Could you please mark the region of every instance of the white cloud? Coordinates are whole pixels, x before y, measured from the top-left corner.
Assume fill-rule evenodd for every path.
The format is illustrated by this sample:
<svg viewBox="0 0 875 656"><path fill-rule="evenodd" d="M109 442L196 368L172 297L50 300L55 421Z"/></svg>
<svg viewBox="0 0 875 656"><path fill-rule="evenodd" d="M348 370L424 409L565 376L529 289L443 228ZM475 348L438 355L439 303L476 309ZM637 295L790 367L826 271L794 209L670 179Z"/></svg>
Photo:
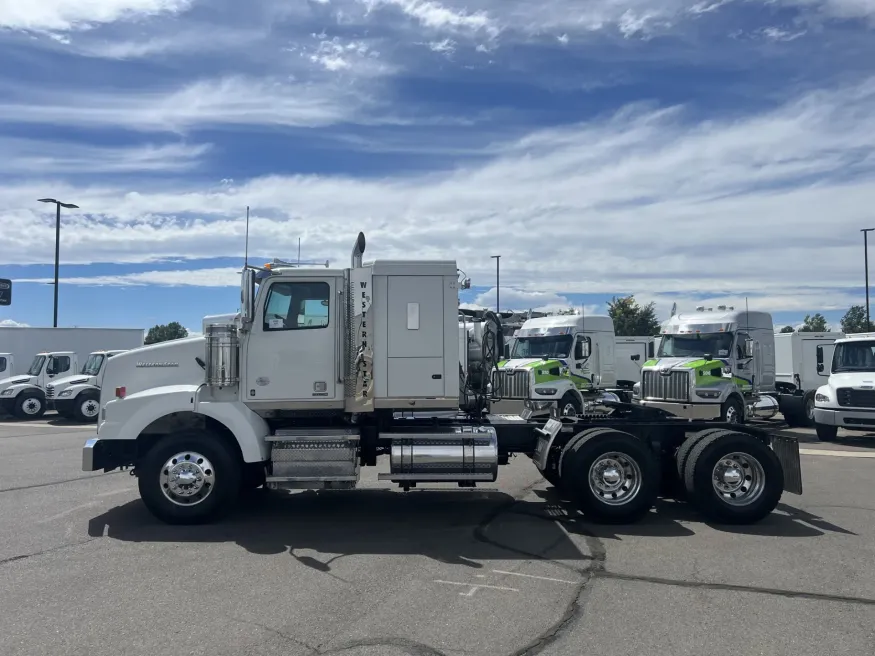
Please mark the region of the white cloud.
<svg viewBox="0 0 875 656"><path fill-rule="evenodd" d="M805 35L808 31L804 30L792 32L778 27L769 27L762 29L761 33L767 38L774 41L784 41L786 42L795 40Z"/></svg>
<svg viewBox="0 0 875 656"><path fill-rule="evenodd" d="M29 324L24 323L20 322L10 319L2 319L0 322L0 327L29 327Z"/></svg>
<svg viewBox="0 0 875 656"><path fill-rule="evenodd" d="M433 29L439 29L478 31L482 30L488 33L496 34L498 30L486 12L482 11L471 12L463 8L454 8L433 0L361 0L371 11L382 6L390 6L396 8L425 27Z"/></svg>
<svg viewBox="0 0 875 656"><path fill-rule="evenodd" d="M51 193L81 205L83 210L65 212L62 255L65 262L145 262L160 257L242 256L245 205L252 206L250 252L292 257L302 236L305 258L327 259L344 267L356 232L365 231L369 247L366 257L454 258L478 286L494 282L492 254L501 253L502 288L560 296L572 293L663 295L667 302L697 296L748 296L776 309L843 307L849 299L838 291L861 285L862 251L858 229L871 219L869 210L875 203L875 79L854 86L809 94L766 113L742 118L691 123L682 109L625 108L613 116L578 125L534 132L525 138L496 147L494 156L444 172L361 178L338 176L271 176L205 188L179 182L117 188L107 184L82 189L54 180ZM44 181L0 187L0 262L52 262L53 224L47 212L33 202L49 187Z"/></svg>
<svg viewBox="0 0 875 656"><path fill-rule="evenodd" d="M447 38L439 41L433 41L428 44L430 49L435 52L441 53L452 54L455 50L456 46L456 42L451 39Z"/></svg>
<svg viewBox="0 0 875 656"><path fill-rule="evenodd" d="M299 83L276 79L255 79L237 76L193 82L173 91L164 92L148 91L126 94L107 91L65 91L31 88L25 90L28 100L19 102L8 100L0 101L0 113L6 121L100 127L115 126L144 131L181 131L193 127L203 128L212 125L273 125L299 127L324 126L343 121L354 121L359 110L370 103L368 98L354 89L323 83Z"/></svg>
<svg viewBox="0 0 875 656"><path fill-rule="evenodd" d="M61 31L87 28L96 24L107 23L122 20L133 20L165 13L175 14L187 10L193 0L0 0L0 27L31 30L52 30Z"/></svg>
<svg viewBox="0 0 875 656"><path fill-rule="evenodd" d="M226 287L235 287L240 285L240 268L224 267L188 270L152 271L128 274L66 277L59 278L61 284L66 284L82 286L116 286L123 287L152 285L159 286ZM53 282L53 278L24 278L15 280L16 283L29 283L44 284Z"/></svg>
<svg viewBox="0 0 875 656"><path fill-rule="evenodd" d="M36 140L0 137L0 151L4 154L0 161L0 172L14 176L38 174L149 172L181 172L195 168L201 157L211 149L209 144L196 144L192 145L176 143L154 145L146 144L128 147L104 147L83 145L71 142L49 142Z"/></svg>

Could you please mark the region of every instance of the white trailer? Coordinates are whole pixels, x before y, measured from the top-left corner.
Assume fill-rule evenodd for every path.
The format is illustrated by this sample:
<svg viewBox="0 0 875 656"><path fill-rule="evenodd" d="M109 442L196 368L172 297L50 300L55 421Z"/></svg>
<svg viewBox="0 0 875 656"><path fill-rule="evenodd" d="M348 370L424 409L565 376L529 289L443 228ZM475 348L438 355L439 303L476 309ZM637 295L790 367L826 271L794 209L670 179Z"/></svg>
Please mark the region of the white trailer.
<svg viewBox="0 0 875 656"><path fill-rule="evenodd" d="M357 487L362 466L376 466L381 455L387 469L377 477L406 489L424 484L453 483L465 488L496 481L498 470L516 454L529 456L546 480L562 489L591 520L625 523L648 514L666 477L676 477L686 499L713 521L745 523L761 520L775 508L784 491L802 493L798 441L752 428L682 420L653 409L616 402L607 415L541 420L491 415L485 373L494 369L502 353L492 330L474 329L483 336L479 358L472 348L474 371L460 371L467 331L459 331L457 267L455 261L362 261L366 238L359 233L348 269L273 268L268 271L244 267L241 283L241 312L230 321L206 326L206 335L152 345L113 357L106 363L97 433L82 449L82 470L93 471L132 467L145 506L158 518L169 523L201 523L230 512L242 490L262 485L281 490ZM471 406L460 413L461 399L472 399Z"/></svg>
<svg viewBox="0 0 875 656"><path fill-rule="evenodd" d="M20 418L37 418L42 416L47 408L45 390L48 383L78 371L80 359L84 361L89 353L105 350L128 350L143 346L145 333L143 329L91 328L58 328L2 327L0 331L0 351L10 353L14 358L17 370L15 374L0 379L0 413L11 414Z"/></svg>
<svg viewBox="0 0 875 656"><path fill-rule="evenodd" d="M826 383L829 376L829 370L818 371L818 362L831 362L836 340L846 337L843 333L792 332L775 334L776 389L779 393L778 399L781 413L790 426L811 426L814 422L815 396L817 389Z"/></svg>
<svg viewBox="0 0 875 656"><path fill-rule="evenodd" d="M632 390L635 384L641 381L641 369L644 363L655 356L657 345L657 336L618 336L614 339L616 344L615 351L616 355L617 385L625 389Z"/></svg>

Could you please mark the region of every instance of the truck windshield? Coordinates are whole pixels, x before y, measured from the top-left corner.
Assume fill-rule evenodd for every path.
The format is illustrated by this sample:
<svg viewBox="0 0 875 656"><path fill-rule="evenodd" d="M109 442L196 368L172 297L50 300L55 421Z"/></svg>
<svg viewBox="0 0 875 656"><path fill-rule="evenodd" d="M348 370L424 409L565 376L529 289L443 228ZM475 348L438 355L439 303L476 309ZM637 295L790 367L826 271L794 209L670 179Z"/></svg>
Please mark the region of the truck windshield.
<svg viewBox="0 0 875 656"><path fill-rule="evenodd" d="M698 333L694 334L674 334L664 335L656 357L701 357L708 353L713 357L730 357L733 340L733 333Z"/></svg>
<svg viewBox="0 0 875 656"><path fill-rule="evenodd" d="M96 376L99 372L105 357L103 354L91 354L82 369L81 375Z"/></svg>
<svg viewBox="0 0 875 656"><path fill-rule="evenodd" d="M560 335L556 336L519 337L513 347L511 358L537 358L546 356L551 357L568 357L573 341L573 336L569 335Z"/></svg>
<svg viewBox="0 0 875 656"><path fill-rule="evenodd" d="M40 355L34 357L34 359L27 373L27 374L31 376L35 376L39 375L46 360L46 356Z"/></svg>
<svg viewBox="0 0 875 656"><path fill-rule="evenodd" d="M836 345L833 356L832 373L847 372L875 372L875 342L849 342Z"/></svg>

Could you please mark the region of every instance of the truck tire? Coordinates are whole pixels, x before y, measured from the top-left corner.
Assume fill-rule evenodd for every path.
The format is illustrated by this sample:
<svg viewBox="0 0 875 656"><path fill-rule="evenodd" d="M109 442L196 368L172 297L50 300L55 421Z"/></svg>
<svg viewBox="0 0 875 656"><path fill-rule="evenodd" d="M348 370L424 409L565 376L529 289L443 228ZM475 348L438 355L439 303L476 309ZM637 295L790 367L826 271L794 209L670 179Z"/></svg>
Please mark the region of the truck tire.
<svg viewBox="0 0 875 656"><path fill-rule="evenodd" d="M774 451L753 436L728 431L720 434L713 434L698 443L693 449L685 468L684 479L688 501L710 520L730 524L750 524L761 520L775 509L783 493L784 479L782 467Z"/></svg>
<svg viewBox="0 0 875 656"><path fill-rule="evenodd" d="M744 407L742 402L736 396L732 396L722 404L721 411L721 421L728 423L734 423L743 424L745 420L744 415Z"/></svg>
<svg viewBox="0 0 875 656"><path fill-rule="evenodd" d="M560 416L579 416L582 414L583 410L582 402L579 395L574 392L569 391L560 399L557 410Z"/></svg>
<svg viewBox="0 0 875 656"><path fill-rule="evenodd" d="M629 434L605 428L585 431L566 445L560 464L562 487L586 516L593 521L604 523L630 523L645 515L652 507L657 497L659 486L659 468L657 460L645 443Z"/></svg>
<svg viewBox="0 0 875 656"><path fill-rule="evenodd" d="M679 480L683 483L686 465L693 448L702 440L717 433L730 432L728 429L718 429L713 428L700 431L691 435L685 439L678 449L675 456L676 468Z"/></svg>
<svg viewBox="0 0 875 656"><path fill-rule="evenodd" d="M100 411L99 393L92 391L83 391L75 398L73 403L72 418L79 422L86 423L93 423L97 421Z"/></svg>
<svg viewBox="0 0 875 656"><path fill-rule="evenodd" d="M815 395L814 391L808 391L803 398L803 409L798 419L799 425L802 427L810 427L814 425L814 419Z"/></svg>
<svg viewBox="0 0 875 656"><path fill-rule="evenodd" d="M818 440L824 442L832 442L836 440L838 427L833 425L819 424L815 424L815 429Z"/></svg>
<svg viewBox="0 0 875 656"><path fill-rule="evenodd" d="M14 415L20 419L35 419L40 418L46 413L46 403L44 397L36 393L24 391L16 399L14 407Z"/></svg>
<svg viewBox="0 0 875 656"><path fill-rule="evenodd" d="M242 464L238 456L230 450L219 436L202 433L169 434L154 444L136 466L140 496L148 510L159 519L169 524L200 524L219 519L231 510L240 496Z"/></svg>

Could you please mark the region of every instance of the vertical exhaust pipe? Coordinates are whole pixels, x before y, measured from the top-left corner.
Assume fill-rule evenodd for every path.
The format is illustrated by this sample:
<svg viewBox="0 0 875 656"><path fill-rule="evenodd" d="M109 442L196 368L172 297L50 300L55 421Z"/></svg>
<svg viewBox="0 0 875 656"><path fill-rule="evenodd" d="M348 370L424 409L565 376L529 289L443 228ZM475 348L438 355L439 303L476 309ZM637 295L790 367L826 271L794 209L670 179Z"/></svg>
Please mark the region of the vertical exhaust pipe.
<svg viewBox="0 0 875 656"><path fill-rule="evenodd" d="M361 268L362 264L362 256L365 250L366 242L364 234L360 232L356 240L355 246L352 251L351 260L351 268Z"/></svg>

